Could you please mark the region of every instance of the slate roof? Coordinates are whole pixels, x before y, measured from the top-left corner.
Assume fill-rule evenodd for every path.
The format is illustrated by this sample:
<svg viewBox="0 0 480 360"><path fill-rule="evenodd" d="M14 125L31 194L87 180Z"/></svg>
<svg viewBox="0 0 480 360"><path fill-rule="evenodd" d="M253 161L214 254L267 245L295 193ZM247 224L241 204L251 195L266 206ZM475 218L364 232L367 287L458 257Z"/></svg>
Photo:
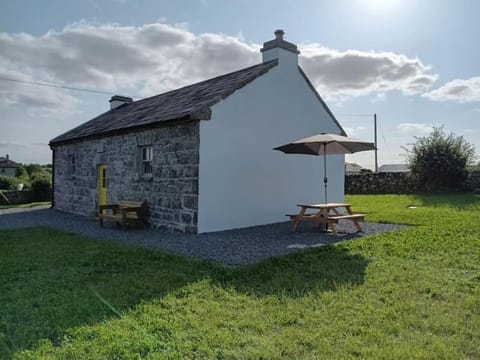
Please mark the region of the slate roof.
<svg viewBox="0 0 480 360"><path fill-rule="evenodd" d="M345 172L348 174L356 173L360 173L363 168L359 165L354 163L345 163Z"/></svg>
<svg viewBox="0 0 480 360"><path fill-rule="evenodd" d="M227 74L158 95L123 105L108 111L51 140L49 145L53 146L86 138L102 136L135 130L172 121L209 119L211 114L211 107L234 92L270 70L278 64L278 60L273 60Z"/></svg>
<svg viewBox="0 0 480 360"><path fill-rule="evenodd" d="M0 168L15 168L19 167L19 164L11 160L7 159L3 157L0 157Z"/></svg>

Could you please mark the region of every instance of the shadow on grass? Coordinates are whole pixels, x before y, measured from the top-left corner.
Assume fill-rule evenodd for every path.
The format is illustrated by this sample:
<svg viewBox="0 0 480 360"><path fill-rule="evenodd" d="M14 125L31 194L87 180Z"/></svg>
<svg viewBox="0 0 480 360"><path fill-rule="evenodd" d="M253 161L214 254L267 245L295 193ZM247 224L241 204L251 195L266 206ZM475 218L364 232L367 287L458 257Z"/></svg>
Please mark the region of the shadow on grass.
<svg viewBox="0 0 480 360"><path fill-rule="evenodd" d="M265 295L278 295L292 297L301 297L312 292L318 293L335 290L337 287L363 284L364 276L368 262L363 256L350 254L348 250L339 246L333 246L329 245L263 261L259 263L231 270L224 277L221 282L222 286L233 287L238 291L243 293L260 296Z"/></svg>
<svg viewBox="0 0 480 360"><path fill-rule="evenodd" d="M300 297L308 293L335 290L338 286L362 284L367 261L363 258L352 254L340 247L327 246L264 261L260 263L234 269L227 268L207 262L179 257L138 247L93 241L80 236L45 228L31 228L1 232L0 243L0 358L8 360L15 352L31 348L42 339L49 339L55 346L60 343L67 329L83 325L92 325L108 319L115 315L109 306L121 312L132 308L141 303L160 298L180 288L203 279L210 279L216 286L232 288L241 293L258 296L269 295Z"/></svg>
<svg viewBox="0 0 480 360"><path fill-rule="evenodd" d="M480 207L480 195L474 195L467 193L452 193L450 194L425 194L413 195L414 200L417 204L421 206L432 207L451 207L460 210L465 210L474 207Z"/></svg>

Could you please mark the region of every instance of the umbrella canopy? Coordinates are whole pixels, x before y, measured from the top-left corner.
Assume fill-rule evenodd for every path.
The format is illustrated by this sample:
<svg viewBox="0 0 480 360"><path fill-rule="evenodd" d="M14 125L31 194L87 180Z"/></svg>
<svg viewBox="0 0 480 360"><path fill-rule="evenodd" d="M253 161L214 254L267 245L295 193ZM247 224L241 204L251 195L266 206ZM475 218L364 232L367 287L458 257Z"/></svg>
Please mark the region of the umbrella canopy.
<svg viewBox="0 0 480 360"><path fill-rule="evenodd" d="M278 150L288 154L298 154L321 155L347 154L376 149L373 143L363 141L339 135L326 133L323 133L295 141L291 143L274 148L274 150Z"/></svg>
<svg viewBox="0 0 480 360"><path fill-rule="evenodd" d="M294 142L274 148L287 154L295 154L320 155L324 155L324 166L325 202L327 204L327 178L326 155L348 154L375 149L375 145L370 142L366 142L340 135L325 133L320 133L320 134L294 141Z"/></svg>

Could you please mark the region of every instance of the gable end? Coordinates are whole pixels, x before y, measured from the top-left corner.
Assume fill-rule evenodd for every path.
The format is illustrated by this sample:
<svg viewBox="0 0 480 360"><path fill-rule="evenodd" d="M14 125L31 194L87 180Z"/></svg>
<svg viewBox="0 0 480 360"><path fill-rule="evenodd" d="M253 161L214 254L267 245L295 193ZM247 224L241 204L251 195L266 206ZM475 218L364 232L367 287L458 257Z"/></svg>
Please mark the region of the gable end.
<svg viewBox="0 0 480 360"><path fill-rule="evenodd" d="M319 94L307 76L303 70L299 65L298 69L310 88L313 92L324 108L331 117L334 122L338 127L341 132L340 135L344 136L348 136L347 135L345 131L338 121Z"/></svg>

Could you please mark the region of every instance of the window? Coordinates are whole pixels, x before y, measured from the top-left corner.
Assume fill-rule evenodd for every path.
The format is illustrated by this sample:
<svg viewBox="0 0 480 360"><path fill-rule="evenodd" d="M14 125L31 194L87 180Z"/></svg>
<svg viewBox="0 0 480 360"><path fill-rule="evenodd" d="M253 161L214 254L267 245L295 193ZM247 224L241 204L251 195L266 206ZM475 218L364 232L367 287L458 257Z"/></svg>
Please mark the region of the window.
<svg viewBox="0 0 480 360"><path fill-rule="evenodd" d="M70 177L72 177L74 176L76 172L75 157L74 155L69 155L68 158L68 173Z"/></svg>
<svg viewBox="0 0 480 360"><path fill-rule="evenodd" d="M103 167L102 172L102 188L104 188L105 190L106 186L106 169L107 168Z"/></svg>
<svg viewBox="0 0 480 360"><path fill-rule="evenodd" d="M141 153L141 173L144 175L152 175L152 169L153 171L152 164L153 152L153 148L150 144L150 146L144 146L140 147Z"/></svg>
<svg viewBox="0 0 480 360"><path fill-rule="evenodd" d="M5 168L1 167L3 168L0 168L0 172L3 173L5 173Z"/></svg>

